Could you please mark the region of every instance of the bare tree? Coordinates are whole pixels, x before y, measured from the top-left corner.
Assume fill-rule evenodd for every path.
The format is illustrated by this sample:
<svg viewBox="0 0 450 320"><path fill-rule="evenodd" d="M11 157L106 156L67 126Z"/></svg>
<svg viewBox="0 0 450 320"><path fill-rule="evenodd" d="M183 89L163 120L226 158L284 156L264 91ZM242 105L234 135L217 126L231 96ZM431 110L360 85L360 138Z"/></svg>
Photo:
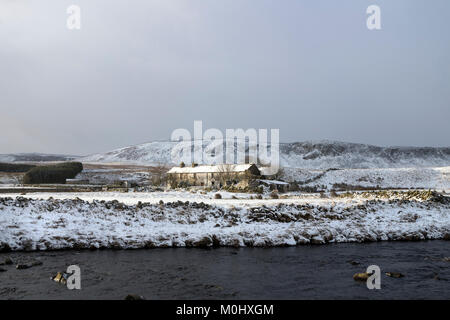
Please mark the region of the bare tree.
<svg viewBox="0 0 450 320"><path fill-rule="evenodd" d="M158 165L154 166L149 170L151 183L156 186L157 185L162 185L166 183L167 179L167 174L168 168L165 166L161 164L156 164Z"/></svg>
<svg viewBox="0 0 450 320"><path fill-rule="evenodd" d="M235 170L235 165L225 164L223 164L218 166L218 178L222 185L226 185L228 181L234 180L233 179L235 175L234 168Z"/></svg>

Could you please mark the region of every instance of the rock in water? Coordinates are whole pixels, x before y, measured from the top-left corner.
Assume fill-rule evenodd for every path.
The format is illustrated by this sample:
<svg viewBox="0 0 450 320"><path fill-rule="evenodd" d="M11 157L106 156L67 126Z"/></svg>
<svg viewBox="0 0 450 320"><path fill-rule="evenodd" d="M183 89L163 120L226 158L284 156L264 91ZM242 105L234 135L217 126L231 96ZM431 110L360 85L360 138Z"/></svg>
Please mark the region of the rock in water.
<svg viewBox="0 0 450 320"><path fill-rule="evenodd" d="M12 265L13 263L12 259L8 257L6 258L5 258L3 262L0 263L0 265Z"/></svg>
<svg viewBox="0 0 450 320"><path fill-rule="evenodd" d="M126 300L144 300L146 299L142 296L134 294L130 294L126 296L125 299Z"/></svg>
<svg viewBox="0 0 450 320"><path fill-rule="evenodd" d="M43 264L41 261L37 260L36 260L29 263L21 263L16 265L16 269L27 269L35 266L39 266Z"/></svg>
<svg viewBox="0 0 450 320"><path fill-rule="evenodd" d="M43 264L41 261L37 260L36 260L32 262L31 265L32 266L39 266Z"/></svg>
<svg viewBox="0 0 450 320"><path fill-rule="evenodd" d="M356 281L367 281L368 277L369 279L370 274L366 272L364 273L357 273L353 275L353 279Z"/></svg>
<svg viewBox="0 0 450 320"><path fill-rule="evenodd" d="M400 273L396 272L386 272L386 275L390 277L396 278L400 278L404 277L404 275Z"/></svg>
<svg viewBox="0 0 450 320"><path fill-rule="evenodd" d="M65 273L61 272L58 272L55 277L52 278L53 281L64 284L67 284L67 279L69 275Z"/></svg>

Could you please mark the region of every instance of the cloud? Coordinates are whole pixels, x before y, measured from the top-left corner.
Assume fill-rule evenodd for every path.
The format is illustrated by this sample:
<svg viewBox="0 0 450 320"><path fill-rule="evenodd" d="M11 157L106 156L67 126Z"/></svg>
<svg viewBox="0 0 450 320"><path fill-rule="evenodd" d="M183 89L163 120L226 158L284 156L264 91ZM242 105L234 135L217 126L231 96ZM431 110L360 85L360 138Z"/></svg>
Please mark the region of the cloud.
<svg viewBox="0 0 450 320"><path fill-rule="evenodd" d="M416 1L381 2L383 29L377 33L366 30L365 11L370 2L355 0L343 4L331 1L318 3L287 0L280 3L267 0L214 1L194 0L159 0L137 1L113 0L76 0L81 9L82 28L78 32L66 29L67 7L76 2L69 0L3 0L0 4L0 71L0 113L7 128L0 143L0 153L35 151L58 153L87 154L156 139L168 139L173 129L183 127L191 129L194 120L202 120L207 128L279 128L281 141L316 139L344 140L385 145L447 145L449 135L450 67L445 59L450 53L450 43L441 40L447 22L445 13L450 9L449 2L437 0L434 6L425 6Z"/></svg>

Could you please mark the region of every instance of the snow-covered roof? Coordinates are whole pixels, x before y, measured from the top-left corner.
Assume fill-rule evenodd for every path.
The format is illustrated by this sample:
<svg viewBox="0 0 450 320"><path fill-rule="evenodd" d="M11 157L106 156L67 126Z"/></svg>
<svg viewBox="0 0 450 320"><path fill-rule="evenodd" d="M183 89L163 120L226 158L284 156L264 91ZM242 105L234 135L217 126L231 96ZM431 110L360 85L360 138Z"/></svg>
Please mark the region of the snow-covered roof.
<svg viewBox="0 0 450 320"><path fill-rule="evenodd" d="M240 164L234 165L224 164L222 165L201 165L194 167L187 166L183 167L174 167L167 172L169 173L210 173L233 172L244 172L248 170L254 164Z"/></svg>
<svg viewBox="0 0 450 320"><path fill-rule="evenodd" d="M273 175L273 168L264 166L260 167L259 168L261 175L269 176Z"/></svg>
<svg viewBox="0 0 450 320"><path fill-rule="evenodd" d="M289 183L283 181L273 180L266 180L260 179L262 180L258 180L260 181L267 184L284 185L289 185Z"/></svg>

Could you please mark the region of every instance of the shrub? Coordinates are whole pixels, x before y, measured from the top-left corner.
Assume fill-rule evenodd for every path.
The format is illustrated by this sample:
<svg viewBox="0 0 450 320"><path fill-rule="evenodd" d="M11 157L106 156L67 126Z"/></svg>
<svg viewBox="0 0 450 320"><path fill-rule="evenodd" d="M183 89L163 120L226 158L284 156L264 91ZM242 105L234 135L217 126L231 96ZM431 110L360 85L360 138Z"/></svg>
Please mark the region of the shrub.
<svg viewBox="0 0 450 320"><path fill-rule="evenodd" d="M289 191L300 191L300 187L299 186L296 182L291 182L293 183L289 183Z"/></svg>
<svg viewBox="0 0 450 320"><path fill-rule="evenodd" d="M53 165L38 166L33 168L26 173L23 178L23 183L26 184L53 183L65 183L66 179L73 179L79 173L83 170L82 164L78 162L67 162Z"/></svg>
<svg viewBox="0 0 450 320"><path fill-rule="evenodd" d="M220 193L216 193L215 195L215 199L222 199L222 197Z"/></svg>
<svg viewBox="0 0 450 320"><path fill-rule="evenodd" d="M168 181L170 185L173 181L171 179L169 182L169 178L167 175L167 169L164 165L158 164L151 168L149 171L151 173L150 184L154 186L160 186L165 185Z"/></svg>
<svg viewBox="0 0 450 320"><path fill-rule="evenodd" d="M261 186L260 186L256 188L255 192L259 194L263 194L264 192L264 188Z"/></svg>
<svg viewBox="0 0 450 320"><path fill-rule="evenodd" d="M37 167L35 165L21 164L4 163L0 163L0 172L15 172L13 173L22 172L26 172L35 167Z"/></svg>
<svg viewBox="0 0 450 320"><path fill-rule="evenodd" d="M270 194L270 197L273 199L279 199L279 197L278 192L274 190L274 192L273 190Z"/></svg>
<svg viewBox="0 0 450 320"><path fill-rule="evenodd" d="M309 193L315 193L319 192L319 190L317 186L302 186L304 187L299 187L299 190L298 191Z"/></svg>

